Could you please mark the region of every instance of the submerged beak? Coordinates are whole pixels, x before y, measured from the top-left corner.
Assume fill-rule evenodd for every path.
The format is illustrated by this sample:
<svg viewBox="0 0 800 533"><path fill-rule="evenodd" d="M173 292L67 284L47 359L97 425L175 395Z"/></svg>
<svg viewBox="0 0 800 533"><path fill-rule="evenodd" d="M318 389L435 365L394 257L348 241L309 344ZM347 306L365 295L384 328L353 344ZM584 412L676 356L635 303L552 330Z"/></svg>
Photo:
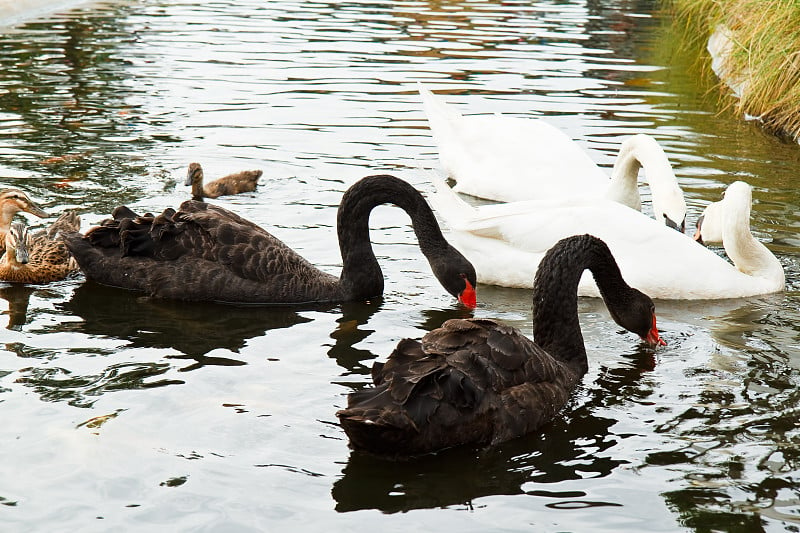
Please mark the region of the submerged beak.
<svg viewBox="0 0 800 533"><path fill-rule="evenodd" d="M680 232L680 233L684 233L685 229L685 216L679 225L672 220L665 213L664 215L665 223L668 227Z"/></svg>
<svg viewBox="0 0 800 533"><path fill-rule="evenodd" d="M648 345L653 346L665 345L667 344L664 340L660 338L656 324L656 317L653 313L652 320L652 327L645 336L641 337Z"/></svg>
<svg viewBox="0 0 800 533"><path fill-rule="evenodd" d="M697 242L701 244L705 244L704 243L702 239L701 228L703 222L704 216L701 215L698 219L696 226L696 230L693 239Z"/></svg>
<svg viewBox="0 0 800 533"><path fill-rule="evenodd" d="M458 301L467 307L471 309L476 308L477 303L476 292L474 288L470 283L465 276L464 281L466 285L465 289L458 295Z"/></svg>

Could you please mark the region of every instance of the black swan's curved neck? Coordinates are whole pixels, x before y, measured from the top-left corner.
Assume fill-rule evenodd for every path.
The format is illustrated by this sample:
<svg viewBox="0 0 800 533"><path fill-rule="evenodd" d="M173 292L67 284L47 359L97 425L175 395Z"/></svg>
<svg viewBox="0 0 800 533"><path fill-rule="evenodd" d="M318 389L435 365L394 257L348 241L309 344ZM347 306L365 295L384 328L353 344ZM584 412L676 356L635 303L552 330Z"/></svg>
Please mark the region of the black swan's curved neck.
<svg viewBox="0 0 800 533"><path fill-rule="evenodd" d="M631 289L625 282L610 251L604 242L589 234L564 239L552 247L539 264L534 281L533 312L533 332L535 342L553 356L566 362L583 374L588 368L585 348L579 322L577 305L578 301L577 289L582 274L587 268L591 271L609 310L623 305L625 296Z"/></svg>
<svg viewBox="0 0 800 533"><path fill-rule="evenodd" d="M340 282L344 297L349 300L365 299L382 294L384 283L383 275L372 248L369 235L369 219L372 209L383 204L390 203L402 208L410 217L421 251L432 264L439 255L450 248L442 233L433 213L422 195L413 187L405 181L390 175L376 175L363 178L346 191L342 199L337 216L337 227L339 243L343 264Z"/></svg>

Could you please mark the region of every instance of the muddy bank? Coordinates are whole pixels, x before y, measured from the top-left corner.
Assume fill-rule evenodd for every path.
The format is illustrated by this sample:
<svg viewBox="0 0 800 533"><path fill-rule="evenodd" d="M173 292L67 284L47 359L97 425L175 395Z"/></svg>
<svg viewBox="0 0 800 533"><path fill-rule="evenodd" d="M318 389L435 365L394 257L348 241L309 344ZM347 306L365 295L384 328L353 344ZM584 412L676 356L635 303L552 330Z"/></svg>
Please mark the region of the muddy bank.
<svg viewBox="0 0 800 533"><path fill-rule="evenodd" d="M665 0L675 17L676 28L684 32L687 40L703 40L690 48L708 56L704 60L720 81L724 104L733 108L746 119L759 121L768 131L798 141L800 137L800 33L796 32L800 24L800 6L793 2L782 1L766 2L751 0Z"/></svg>

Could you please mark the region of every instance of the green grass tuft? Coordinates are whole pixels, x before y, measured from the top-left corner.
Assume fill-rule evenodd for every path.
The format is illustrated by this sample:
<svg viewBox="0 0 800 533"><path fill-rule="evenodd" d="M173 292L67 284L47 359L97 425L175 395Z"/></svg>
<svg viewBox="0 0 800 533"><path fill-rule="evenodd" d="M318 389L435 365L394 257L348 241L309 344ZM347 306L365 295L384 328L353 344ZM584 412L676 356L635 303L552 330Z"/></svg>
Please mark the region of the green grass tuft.
<svg viewBox="0 0 800 533"><path fill-rule="evenodd" d="M686 34L705 43L719 25L725 25L729 29L734 45L725 65L731 80L745 84L740 98L727 100L740 112L759 117L766 128L776 133L787 134L796 139L800 139L800 0L669 0L676 17L676 22L685 26Z"/></svg>

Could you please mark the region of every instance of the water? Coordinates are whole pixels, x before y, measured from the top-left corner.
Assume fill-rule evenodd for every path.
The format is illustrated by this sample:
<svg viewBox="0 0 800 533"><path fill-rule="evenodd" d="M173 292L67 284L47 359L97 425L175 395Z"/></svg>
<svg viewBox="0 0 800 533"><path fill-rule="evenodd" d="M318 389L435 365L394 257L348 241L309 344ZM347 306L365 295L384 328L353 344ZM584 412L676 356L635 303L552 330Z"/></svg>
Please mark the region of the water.
<svg viewBox="0 0 800 533"><path fill-rule="evenodd" d="M800 528L798 398L798 204L796 173L800 150L718 110L686 59L669 53L675 48L652 1L490 2L486 1L296 2L142 0L91 4L16 26L0 35L0 176L2 185L24 187L50 211L79 208L86 229L123 202L138 210L160 210L189 196L182 182L189 161L201 161L209 177L248 167L265 170L260 190L217 202L268 228L312 261L335 274L340 260L335 242L335 210L343 190L365 174L391 172L428 191L422 169L438 166L414 84L422 80L463 111L545 115L575 138L603 165L610 165L621 135L648 131L664 145L687 195L690 222L731 182L742 178L754 186L753 230L779 256L788 274L785 294L717 302L657 302L660 329L670 345L653 353L613 325L601 303L583 299L579 309L591 367L561 417L539 433L487 450L464 448L409 462L390 463L351 452L334 416L350 390L366 385L373 360L384 360L401 337L419 337L448 318L466 315L432 278L402 211L382 207L372 215L372 238L387 279L386 294L376 302L306 309L239 308L162 302L72 279L42 287L0 286L5 324L0 343L0 498L3 529L18 531L198 530L213 531L425 530L502 531L795 531ZM501 319L530 332L529 292L481 286L476 316Z"/></svg>

